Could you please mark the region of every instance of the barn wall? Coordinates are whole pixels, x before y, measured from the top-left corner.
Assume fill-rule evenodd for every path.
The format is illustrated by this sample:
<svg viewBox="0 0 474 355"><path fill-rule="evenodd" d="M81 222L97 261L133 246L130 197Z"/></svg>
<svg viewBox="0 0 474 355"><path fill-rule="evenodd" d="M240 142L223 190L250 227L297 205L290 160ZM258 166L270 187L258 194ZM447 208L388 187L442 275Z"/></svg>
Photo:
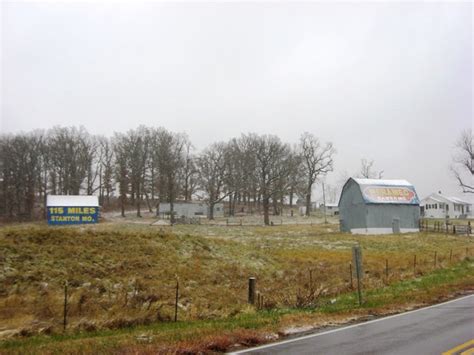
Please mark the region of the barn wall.
<svg viewBox="0 0 474 355"><path fill-rule="evenodd" d="M339 203L339 212L341 224L341 231L348 232L355 228L366 228L366 224L367 206L364 201L359 186L355 182L351 180L344 187Z"/></svg>
<svg viewBox="0 0 474 355"><path fill-rule="evenodd" d="M392 229L392 223L394 218L398 218L400 221L400 229L419 229L418 221L420 217L419 205L408 205L374 204L367 205L368 210L367 219L367 228L387 228Z"/></svg>

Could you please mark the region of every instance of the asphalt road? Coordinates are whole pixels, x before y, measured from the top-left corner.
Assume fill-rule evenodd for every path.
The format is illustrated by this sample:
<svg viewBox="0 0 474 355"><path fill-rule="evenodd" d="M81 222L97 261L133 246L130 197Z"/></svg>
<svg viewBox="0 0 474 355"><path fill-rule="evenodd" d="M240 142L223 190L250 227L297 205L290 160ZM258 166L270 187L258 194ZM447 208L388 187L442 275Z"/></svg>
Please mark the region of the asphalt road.
<svg viewBox="0 0 474 355"><path fill-rule="evenodd" d="M322 332L242 351L233 354L392 354L441 354L445 352L449 354L460 354L468 349L474 352L474 294L440 304L408 312L353 325Z"/></svg>

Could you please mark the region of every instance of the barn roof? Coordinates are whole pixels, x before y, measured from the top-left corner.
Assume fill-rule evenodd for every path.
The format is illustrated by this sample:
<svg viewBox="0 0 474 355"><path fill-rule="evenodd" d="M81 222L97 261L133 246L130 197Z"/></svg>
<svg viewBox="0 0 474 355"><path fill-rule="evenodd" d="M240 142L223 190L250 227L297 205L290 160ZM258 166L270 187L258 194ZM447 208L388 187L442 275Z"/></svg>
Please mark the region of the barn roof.
<svg viewBox="0 0 474 355"><path fill-rule="evenodd" d="M98 196L71 195L47 195L47 206L66 207L83 207L88 206L95 207L99 207Z"/></svg>
<svg viewBox="0 0 474 355"><path fill-rule="evenodd" d="M406 180L400 179L373 179L357 178L353 178L354 182L355 181L360 185L367 185L388 186L409 186L413 187L413 185Z"/></svg>
<svg viewBox="0 0 474 355"><path fill-rule="evenodd" d="M392 204L415 205L419 205L419 199L416 193L414 186L406 180L370 179L354 178L350 178L348 182L352 180L359 185L365 203L370 204Z"/></svg>

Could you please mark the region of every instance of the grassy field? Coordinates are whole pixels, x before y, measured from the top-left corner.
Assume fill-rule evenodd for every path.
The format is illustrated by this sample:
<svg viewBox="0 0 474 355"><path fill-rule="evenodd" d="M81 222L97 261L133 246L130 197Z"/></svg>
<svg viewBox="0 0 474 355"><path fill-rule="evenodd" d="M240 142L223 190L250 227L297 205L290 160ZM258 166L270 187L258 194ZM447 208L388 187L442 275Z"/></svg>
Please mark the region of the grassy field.
<svg viewBox="0 0 474 355"><path fill-rule="evenodd" d="M470 289L474 283L473 265L467 255L474 255L474 245L468 237L430 233L383 236L355 236L339 233L335 224L276 225L271 227L250 226L188 225L170 227L149 225L148 221L129 219L120 224L108 223L92 226L62 227L51 228L41 224L14 225L0 228L0 335L0 351L25 352L37 351L59 353L66 349L75 352L97 349L129 352L186 349L222 350L236 343L250 344L268 341L268 334L276 334L284 328L309 323L313 326L332 324L376 312L386 313L411 305L429 303L463 289ZM351 247L357 244L363 246L365 303L359 308L350 280ZM247 283L250 276L257 277L257 290L265 297L261 310L247 305ZM64 283L67 279L69 286L67 331L63 334ZM173 322L177 278L180 285L177 323Z"/></svg>

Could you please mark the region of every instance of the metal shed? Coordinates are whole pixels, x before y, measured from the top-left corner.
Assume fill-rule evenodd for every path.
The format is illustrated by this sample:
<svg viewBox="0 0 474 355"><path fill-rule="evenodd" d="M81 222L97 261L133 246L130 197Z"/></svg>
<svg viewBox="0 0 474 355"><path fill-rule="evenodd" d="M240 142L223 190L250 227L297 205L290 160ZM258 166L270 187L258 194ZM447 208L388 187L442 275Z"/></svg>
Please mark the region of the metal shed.
<svg viewBox="0 0 474 355"><path fill-rule="evenodd" d="M390 180L349 178L343 187L339 203L340 225L341 231L357 234L383 234L417 232L419 231L419 219L420 215L419 204L419 200L414 186L405 180Z"/></svg>

